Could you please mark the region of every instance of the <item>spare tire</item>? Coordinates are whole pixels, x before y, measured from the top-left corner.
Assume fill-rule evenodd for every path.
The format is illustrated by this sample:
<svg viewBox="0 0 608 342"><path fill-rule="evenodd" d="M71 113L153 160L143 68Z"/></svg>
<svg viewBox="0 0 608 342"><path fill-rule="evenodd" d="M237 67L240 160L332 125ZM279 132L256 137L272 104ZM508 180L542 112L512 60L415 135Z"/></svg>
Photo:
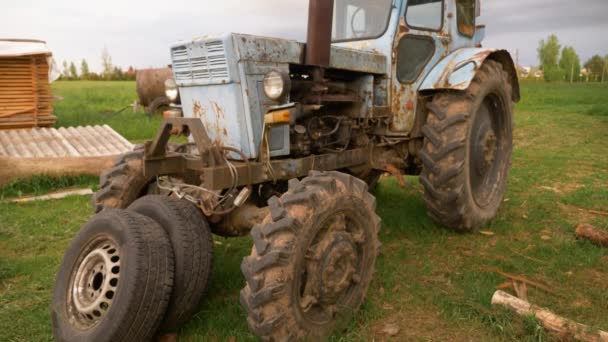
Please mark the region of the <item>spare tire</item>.
<svg viewBox="0 0 608 342"><path fill-rule="evenodd" d="M213 243L211 231L206 219L202 212L191 203L187 201L160 195L151 195L140 198L127 209L149 217L160 224L168 235L173 248L175 259L175 272L173 292L163 321L160 327L161 332L175 332L196 313L209 283L212 267Z"/></svg>
<svg viewBox="0 0 608 342"><path fill-rule="evenodd" d="M156 222L142 215L121 210L111 209L95 216L84 226L67 251L58 272L52 302L52 320L54 336L57 341L147 341L153 337L163 317L171 295L174 265L172 248L165 232Z"/></svg>

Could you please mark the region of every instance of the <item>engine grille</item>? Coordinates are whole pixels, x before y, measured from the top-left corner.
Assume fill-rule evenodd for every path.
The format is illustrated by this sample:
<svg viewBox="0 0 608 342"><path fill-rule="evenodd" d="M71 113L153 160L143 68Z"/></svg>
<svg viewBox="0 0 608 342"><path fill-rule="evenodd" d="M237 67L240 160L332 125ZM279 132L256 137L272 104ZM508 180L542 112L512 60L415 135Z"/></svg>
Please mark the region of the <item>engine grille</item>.
<svg viewBox="0 0 608 342"><path fill-rule="evenodd" d="M230 82L230 72L224 42L219 40L213 40L204 42L196 42L191 46L184 45L172 48L173 69L176 81L190 81L197 84L218 84Z"/></svg>

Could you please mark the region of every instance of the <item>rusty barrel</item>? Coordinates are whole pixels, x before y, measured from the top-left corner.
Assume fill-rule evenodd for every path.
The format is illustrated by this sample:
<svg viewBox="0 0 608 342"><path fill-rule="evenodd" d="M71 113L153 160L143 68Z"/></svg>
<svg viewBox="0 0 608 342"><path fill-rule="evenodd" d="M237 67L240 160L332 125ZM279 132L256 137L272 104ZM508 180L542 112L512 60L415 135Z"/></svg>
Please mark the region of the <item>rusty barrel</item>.
<svg viewBox="0 0 608 342"><path fill-rule="evenodd" d="M172 68L157 68L155 69L145 69L137 71L136 80L136 88L140 104L145 107L147 107L157 98L165 97L165 80L173 78Z"/></svg>

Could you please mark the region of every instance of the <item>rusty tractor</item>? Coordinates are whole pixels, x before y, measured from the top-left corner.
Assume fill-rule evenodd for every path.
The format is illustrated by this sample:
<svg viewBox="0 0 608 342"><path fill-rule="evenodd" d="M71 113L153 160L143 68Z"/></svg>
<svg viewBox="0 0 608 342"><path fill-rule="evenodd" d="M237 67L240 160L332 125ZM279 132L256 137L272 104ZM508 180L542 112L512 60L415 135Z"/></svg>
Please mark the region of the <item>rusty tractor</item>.
<svg viewBox="0 0 608 342"><path fill-rule="evenodd" d="M383 173L419 175L429 216L441 225L464 233L481 228L495 217L504 196L512 152L512 109L521 96L513 60L507 51L482 48L485 27L476 23L480 10L479 0L310 0L307 43L240 34L208 36L170 46L174 78L166 84L167 97L182 100L180 105L174 104L153 140L125 155L100 177L100 188L92 200L96 215L84 226L66 254L58 274L52 309L54 332L58 340L130 341L151 339L155 333L173 332L197 311L211 273L212 233L226 237L252 235L252 253L243 260L241 267L246 283L239 295L251 332L264 340L300 340L324 338L346 323L364 302L373 275L380 246L378 236L381 223L371 191ZM173 141L180 135L189 138L179 143Z"/></svg>

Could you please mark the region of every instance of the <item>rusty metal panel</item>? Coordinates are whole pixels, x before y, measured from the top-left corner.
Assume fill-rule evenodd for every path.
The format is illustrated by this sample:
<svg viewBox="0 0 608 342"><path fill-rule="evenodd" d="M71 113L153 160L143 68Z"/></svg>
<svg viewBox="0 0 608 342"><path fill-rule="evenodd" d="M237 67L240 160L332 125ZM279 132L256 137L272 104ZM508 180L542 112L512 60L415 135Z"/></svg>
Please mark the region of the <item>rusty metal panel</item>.
<svg viewBox="0 0 608 342"><path fill-rule="evenodd" d="M376 74L386 74L387 66L387 58L385 55L378 53L333 46L331 50L331 56L330 67L335 69L355 71Z"/></svg>
<svg viewBox="0 0 608 342"><path fill-rule="evenodd" d="M76 157L102 157L118 155L131 151L134 146L108 126L91 126L72 128L40 128L0 131L0 157L23 158L53 158Z"/></svg>
<svg viewBox="0 0 608 342"><path fill-rule="evenodd" d="M452 53L436 65L430 72L422 84L419 90L444 89L452 89L463 90L467 89L477 70L483 63L486 58L496 50L492 49L476 48L463 48Z"/></svg>

